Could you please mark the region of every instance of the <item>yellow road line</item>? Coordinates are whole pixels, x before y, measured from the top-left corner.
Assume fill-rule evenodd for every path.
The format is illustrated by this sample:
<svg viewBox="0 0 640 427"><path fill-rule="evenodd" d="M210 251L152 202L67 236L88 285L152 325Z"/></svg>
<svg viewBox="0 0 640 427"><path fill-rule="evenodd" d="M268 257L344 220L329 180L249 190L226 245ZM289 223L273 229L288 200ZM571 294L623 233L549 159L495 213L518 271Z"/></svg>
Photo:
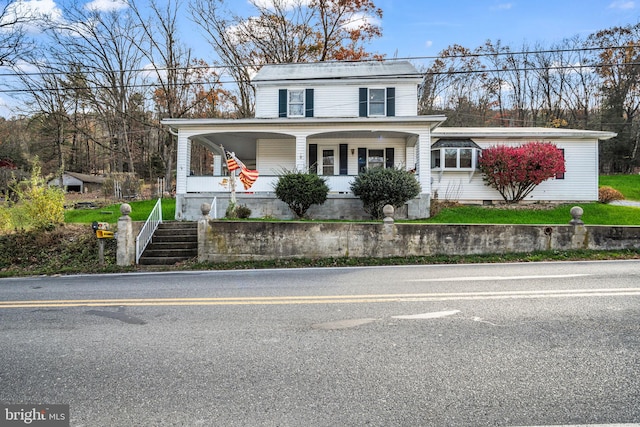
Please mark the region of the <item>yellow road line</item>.
<svg viewBox="0 0 640 427"><path fill-rule="evenodd" d="M82 307L129 306L184 306L233 305L275 305L298 304L331 304L364 303L415 302L448 301L518 299L587 297L622 296L640 296L640 288L616 288L612 289L543 290L537 291L511 291L489 292L403 294L343 295L323 296L319 295L309 296L253 297L193 298L158 298L63 300L36 300L14 301L0 301L0 308L49 308Z"/></svg>

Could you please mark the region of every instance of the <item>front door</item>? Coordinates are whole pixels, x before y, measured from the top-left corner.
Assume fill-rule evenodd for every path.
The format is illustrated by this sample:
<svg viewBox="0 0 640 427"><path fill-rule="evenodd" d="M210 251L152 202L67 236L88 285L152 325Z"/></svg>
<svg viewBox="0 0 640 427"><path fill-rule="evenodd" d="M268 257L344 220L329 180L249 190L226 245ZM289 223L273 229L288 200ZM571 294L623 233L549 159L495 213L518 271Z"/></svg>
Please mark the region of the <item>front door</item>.
<svg viewBox="0 0 640 427"><path fill-rule="evenodd" d="M320 162L319 174L325 176L330 176L338 174L338 168L337 149L334 147L319 147L319 164Z"/></svg>

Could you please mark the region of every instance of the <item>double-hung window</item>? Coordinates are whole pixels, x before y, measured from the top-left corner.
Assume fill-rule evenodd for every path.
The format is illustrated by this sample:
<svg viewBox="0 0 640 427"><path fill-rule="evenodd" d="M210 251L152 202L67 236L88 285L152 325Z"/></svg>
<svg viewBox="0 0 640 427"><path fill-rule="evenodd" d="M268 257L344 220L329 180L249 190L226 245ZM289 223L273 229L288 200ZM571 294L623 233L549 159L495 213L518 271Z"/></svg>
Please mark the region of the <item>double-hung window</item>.
<svg viewBox="0 0 640 427"><path fill-rule="evenodd" d="M369 89L368 102L368 117L377 116L386 116L386 89Z"/></svg>
<svg viewBox="0 0 640 427"><path fill-rule="evenodd" d="M305 89L279 89L278 94L278 117L296 117L314 117L314 89L310 88Z"/></svg>
<svg viewBox="0 0 640 427"><path fill-rule="evenodd" d="M288 117L305 117L305 92L302 88L297 90L288 90Z"/></svg>
<svg viewBox="0 0 640 427"><path fill-rule="evenodd" d="M359 117L374 117L395 116L395 88L391 87L386 88L359 88Z"/></svg>

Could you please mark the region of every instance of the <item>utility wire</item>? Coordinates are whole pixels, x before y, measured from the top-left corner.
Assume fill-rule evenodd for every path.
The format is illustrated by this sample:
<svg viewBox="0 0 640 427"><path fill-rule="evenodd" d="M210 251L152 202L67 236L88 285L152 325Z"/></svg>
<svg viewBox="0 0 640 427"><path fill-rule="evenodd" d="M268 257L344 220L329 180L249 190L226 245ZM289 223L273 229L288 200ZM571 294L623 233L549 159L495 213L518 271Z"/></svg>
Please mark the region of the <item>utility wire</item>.
<svg viewBox="0 0 640 427"><path fill-rule="evenodd" d="M439 56L414 56L385 59L366 59L354 61L324 61L324 63L339 62L343 63L354 62L390 62L402 60L412 61L419 60L458 59L462 59L470 57L494 57L512 55L533 55L549 53L584 52L612 49L619 49L640 48L640 44L628 44L630 45L573 48L565 49L550 49L527 51L515 51L479 52L472 52L461 55ZM264 65L285 65L288 63L278 63L276 64L250 64L228 65L201 65L173 67L158 67L153 69L145 68L137 68L121 70L109 70L104 73L126 73L147 72L145 73L176 71L215 70L221 69L244 68L258 68ZM9 73L0 73L0 77L10 77L18 75L27 76L52 75L66 75L73 74L73 72L57 71L45 72ZM64 67L70 64L54 64L55 66ZM81 75L83 69L81 68L76 72ZM99 68L91 67L100 73Z"/></svg>

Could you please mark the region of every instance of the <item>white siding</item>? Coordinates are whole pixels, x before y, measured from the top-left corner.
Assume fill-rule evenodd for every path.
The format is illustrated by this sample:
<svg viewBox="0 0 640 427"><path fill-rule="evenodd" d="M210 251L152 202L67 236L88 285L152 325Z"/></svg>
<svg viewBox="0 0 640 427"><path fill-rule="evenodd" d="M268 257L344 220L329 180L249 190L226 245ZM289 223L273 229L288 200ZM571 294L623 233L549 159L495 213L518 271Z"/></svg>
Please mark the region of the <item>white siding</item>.
<svg viewBox="0 0 640 427"><path fill-rule="evenodd" d="M359 87L351 85L328 85L319 87L314 89L314 117L359 117Z"/></svg>
<svg viewBox="0 0 640 427"><path fill-rule="evenodd" d="M266 139L257 141L257 169L261 175L277 175L281 174L283 170L295 170L295 140L286 140Z"/></svg>
<svg viewBox="0 0 640 427"><path fill-rule="evenodd" d="M597 141L562 141L555 143L558 148L564 149L566 171L564 179L550 179L540 184L524 200L529 201L594 201L598 199ZM501 201L502 197L496 190L486 185L482 179L482 174L478 171L472 172L442 172L434 170L432 174L432 197L437 190L439 200L477 201L486 200ZM476 142L483 148L498 144L498 142ZM524 142L503 141L502 144L519 145Z"/></svg>
<svg viewBox="0 0 640 427"><path fill-rule="evenodd" d="M414 83L384 82L376 83L368 81L368 84L340 83L315 85L311 83L305 86L295 85L297 86L281 87L262 85L256 87L256 106L255 113L257 118L278 118L279 114L278 104L279 100L279 89L295 89L314 88L314 118L333 118L337 117L346 118L359 116L359 87L380 88L395 87L396 91L395 110L395 116L417 116L417 87Z"/></svg>

